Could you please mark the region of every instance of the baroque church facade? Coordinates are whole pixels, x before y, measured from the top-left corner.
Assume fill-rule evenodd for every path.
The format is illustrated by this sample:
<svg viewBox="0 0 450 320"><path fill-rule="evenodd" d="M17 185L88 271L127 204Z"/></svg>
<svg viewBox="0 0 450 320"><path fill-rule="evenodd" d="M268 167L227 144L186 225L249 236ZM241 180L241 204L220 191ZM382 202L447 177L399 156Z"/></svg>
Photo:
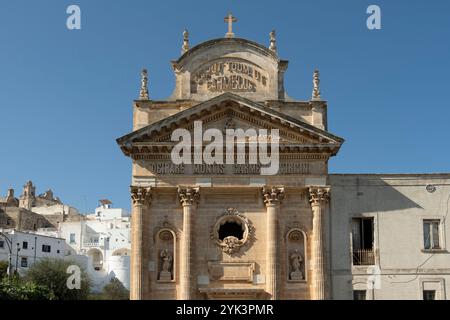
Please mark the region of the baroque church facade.
<svg viewBox="0 0 450 320"><path fill-rule="evenodd" d="M286 94L283 79L289 63L278 56L275 31L270 32L269 47L233 35L232 24L236 19L228 16L229 29L225 37L204 42L191 48L189 44L189 34L185 30L181 57L172 63L177 85L171 97L163 101L152 100L149 95L146 69L142 73L140 97L134 101L133 131L117 140L122 152L132 160L131 198L132 202L131 299L317 299L416 299L427 298L444 299L450 270L450 259L445 246L445 238L450 235L445 223L445 198L449 191L450 176L446 174L430 175L333 175L328 172L329 159L337 155L344 140L328 131L327 102L321 99L318 70L313 75L312 98L308 101L295 101ZM264 175L260 164L251 164L247 161L223 164L198 162L175 164L172 155L175 145L172 135L176 129L185 129L194 136L198 123L202 123L201 134L209 129L226 133L227 129L258 130L279 130L278 169L276 175ZM252 154L248 138L244 143L248 161ZM206 143L202 146L192 144L192 150L205 151ZM431 255L427 265L419 265ZM268 134L267 141L275 139Z"/></svg>

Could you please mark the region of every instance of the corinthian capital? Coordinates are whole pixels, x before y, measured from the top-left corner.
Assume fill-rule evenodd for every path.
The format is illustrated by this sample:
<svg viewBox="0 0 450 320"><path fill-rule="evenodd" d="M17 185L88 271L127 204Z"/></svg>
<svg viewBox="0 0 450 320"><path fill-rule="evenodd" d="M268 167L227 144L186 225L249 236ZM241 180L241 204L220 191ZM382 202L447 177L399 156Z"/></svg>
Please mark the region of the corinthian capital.
<svg viewBox="0 0 450 320"><path fill-rule="evenodd" d="M329 199L329 194L330 188L328 187L309 187L309 200L312 206L316 205L320 205L320 204L328 201Z"/></svg>
<svg viewBox="0 0 450 320"><path fill-rule="evenodd" d="M139 205L150 205L152 197L151 191L151 187L145 187L131 186L131 196L133 203L134 206Z"/></svg>
<svg viewBox="0 0 450 320"><path fill-rule="evenodd" d="M262 191L264 202L267 205L271 205L276 204L280 202L284 199L285 192L285 188L281 186L282 187L275 187L277 186L270 187L264 186L266 187L263 187Z"/></svg>
<svg viewBox="0 0 450 320"><path fill-rule="evenodd" d="M195 204L198 200L200 196L200 188L198 187L183 187L179 186L178 189L178 195L180 202L183 206L187 205L191 205Z"/></svg>

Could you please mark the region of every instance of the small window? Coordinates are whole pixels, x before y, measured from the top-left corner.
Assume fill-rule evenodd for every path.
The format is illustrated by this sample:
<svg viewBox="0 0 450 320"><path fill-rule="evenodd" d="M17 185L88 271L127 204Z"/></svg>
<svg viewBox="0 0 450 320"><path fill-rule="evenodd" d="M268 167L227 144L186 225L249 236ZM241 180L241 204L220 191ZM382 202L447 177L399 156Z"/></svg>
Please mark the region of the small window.
<svg viewBox="0 0 450 320"><path fill-rule="evenodd" d="M42 252L50 253L51 251L51 246L49 245L42 245Z"/></svg>
<svg viewBox="0 0 450 320"><path fill-rule="evenodd" d="M374 218L353 218L352 221L352 245L353 265L375 265L374 242Z"/></svg>
<svg viewBox="0 0 450 320"><path fill-rule="evenodd" d="M4 248L4 244L5 244L4 240L0 240L0 248L3 249Z"/></svg>
<svg viewBox="0 0 450 320"><path fill-rule="evenodd" d="M424 248L426 250L437 250L441 249L440 241L439 237L440 231L440 220L424 220L423 223Z"/></svg>
<svg viewBox="0 0 450 320"><path fill-rule="evenodd" d="M23 249L28 249L28 242L27 241L23 241L22 246Z"/></svg>
<svg viewBox="0 0 450 320"><path fill-rule="evenodd" d="M434 290L424 290L423 293L423 300L428 301L436 300L436 291Z"/></svg>
<svg viewBox="0 0 450 320"><path fill-rule="evenodd" d="M28 262L26 257L22 257L21 260L21 267L26 268L28 267Z"/></svg>
<svg viewBox="0 0 450 320"><path fill-rule="evenodd" d="M223 241L225 238L230 237L234 237L238 239L238 240L242 240L244 235L244 231L243 226L233 221L232 221L224 223L221 227L220 225L219 234L219 239Z"/></svg>
<svg viewBox="0 0 450 320"><path fill-rule="evenodd" d="M8 218L6 222L6 225L10 225L11 223L11 219Z"/></svg>
<svg viewBox="0 0 450 320"><path fill-rule="evenodd" d="M76 237L75 233L71 233L70 236L70 243L72 244L76 243Z"/></svg>
<svg viewBox="0 0 450 320"><path fill-rule="evenodd" d="M354 290L353 293L353 300L359 301L364 300L366 300L366 290Z"/></svg>
<svg viewBox="0 0 450 320"><path fill-rule="evenodd" d="M60 250L57 250L57 254L61 253L60 252Z"/></svg>

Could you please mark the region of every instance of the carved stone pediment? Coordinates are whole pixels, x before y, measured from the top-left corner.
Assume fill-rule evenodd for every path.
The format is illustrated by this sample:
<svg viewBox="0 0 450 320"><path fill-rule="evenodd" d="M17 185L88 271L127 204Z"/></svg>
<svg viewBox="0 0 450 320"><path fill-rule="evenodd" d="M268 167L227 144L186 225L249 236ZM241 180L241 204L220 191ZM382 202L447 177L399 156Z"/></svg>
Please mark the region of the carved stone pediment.
<svg viewBox="0 0 450 320"><path fill-rule="evenodd" d="M193 133L195 121L201 121L203 130L214 128L222 131L228 128L253 129L257 130L266 129L269 135L271 129L278 129L280 138L280 152L322 153L331 156L337 153L344 140L318 128L258 103L249 100L231 93L226 93L207 101L199 104L120 138L117 141L126 155L146 154L158 152L169 153L176 143L170 140L174 129L183 128ZM269 136L267 141L271 141Z"/></svg>

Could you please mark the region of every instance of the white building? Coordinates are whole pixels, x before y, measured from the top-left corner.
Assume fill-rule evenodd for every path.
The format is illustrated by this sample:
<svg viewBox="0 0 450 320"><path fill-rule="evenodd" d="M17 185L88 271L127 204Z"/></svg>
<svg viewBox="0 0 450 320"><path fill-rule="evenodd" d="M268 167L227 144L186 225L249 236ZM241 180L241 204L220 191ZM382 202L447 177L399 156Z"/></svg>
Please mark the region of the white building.
<svg viewBox="0 0 450 320"><path fill-rule="evenodd" d="M11 256L11 263L12 273L16 270L22 275L25 274L29 267L36 262L43 258L58 258L62 259L65 257L66 245L65 240L61 238L43 235L32 232L26 232L8 229L0 229L0 260L8 261Z"/></svg>
<svg viewBox="0 0 450 320"><path fill-rule="evenodd" d="M338 175L334 174L329 176L331 185L330 212L328 218L328 249L330 253L329 265L331 270L331 290L333 299L402 300L450 300L450 227L447 220L450 208L450 174L390 174L384 175L344 174Z"/></svg>
<svg viewBox="0 0 450 320"><path fill-rule="evenodd" d="M85 219L75 222L67 222L61 223L58 231L58 235L66 240L69 247L67 254L67 258L74 259L84 266L93 281L93 291L100 291L104 285L108 284L112 278L116 278L121 281L126 288L129 288L129 281L130 251L131 247L130 234L130 216L122 209L112 208L112 204L107 200L102 200L100 207L96 208L94 214L86 215Z"/></svg>

